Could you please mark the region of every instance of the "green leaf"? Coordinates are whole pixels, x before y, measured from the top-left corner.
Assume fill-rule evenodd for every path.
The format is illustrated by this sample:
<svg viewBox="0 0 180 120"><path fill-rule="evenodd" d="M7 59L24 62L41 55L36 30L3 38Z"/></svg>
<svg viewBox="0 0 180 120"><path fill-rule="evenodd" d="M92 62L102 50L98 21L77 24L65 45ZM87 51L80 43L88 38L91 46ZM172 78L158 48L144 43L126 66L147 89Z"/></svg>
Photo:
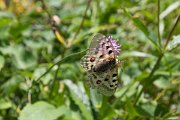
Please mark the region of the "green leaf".
<svg viewBox="0 0 180 120"><path fill-rule="evenodd" d="M3 67L5 63L5 61L4 57L0 55L0 72Z"/></svg>
<svg viewBox="0 0 180 120"><path fill-rule="evenodd" d="M72 94L70 94L75 103L76 104L78 105L82 113L82 114L84 117L85 118L88 120L93 120L92 115L90 110L90 106L89 105L87 96L80 90L78 86L77 86L69 80L64 80L64 83L67 85L70 90L70 93Z"/></svg>
<svg viewBox="0 0 180 120"><path fill-rule="evenodd" d="M155 112L155 116L163 116L168 113L170 109L169 108L169 107L160 103L160 104L157 105Z"/></svg>
<svg viewBox="0 0 180 120"><path fill-rule="evenodd" d="M167 89L173 87L170 81L162 77L158 78L158 79L154 81L154 83L158 88Z"/></svg>
<svg viewBox="0 0 180 120"><path fill-rule="evenodd" d="M13 22L12 19L9 18L5 18L3 17L1 18L1 15L0 15L0 41L2 42L2 41L7 40L9 36L9 29L11 28L9 27L10 23L12 23ZM1 13L0 13L1 14Z"/></svg>
<svg viewBox="0 0 180 120"><path fill-rule="evenodd" d="M12 106L11 102L4 99L0 99L0 110L5 109L7 109L11 107Z"/></svg>
<svg viewBox="0 0 180 120"><path fill-rule="evenodd" d="M149 36L149 32L145 25L138 19L140 18L132 18L133 21L136 26L147 36Z"/></svg>
<svg viewBox="0 0 180 120"><path fill-rule="evenodd" d="M119 115L119 111L116 111L115 107L112 106L113 102L112 98L111 97L103 96L103 98L102 107L98 110L98 114L96 113L94 114L97 114L96 117L97 115L96 119L105 120L111 120L117 116L118 113Z"/></svg>
<svg viewBox="0 0 180 120"><path fill-rule="evenodd" d="M28 104L24 107L20 113L19 120L54 120L65 114L67 112L65 108L64 111L63 111L61 107L57 109L58 108L56 108L52 105L46 102L40 101L38 102L37 102L33 104Z"/></svg>
<svg viewBox="0 0 180 120"><path fill-rule="evenodd" d="M63 117L63 120L78 120L82 119L81 112L79 111L74 110L70 109L72 108L71 104L69 107L67 107L64 105L63 105L59 107L58 106L57 111L58 111L64 116L60 117L62 118L57 120L62 120Z"/></svg>
<svg viewBox="0 0 180 120"><path fill-rule="evenodd" d="M14 56L12 58L12 64L13 62L15 66L20 69L25 69L35 66L37 63L35 55L33 55L32 51L28 50L22 45L16 44L18 45L13 45L5 47L0 47L0 51L5 55L10 55Z"/></svg>
<svg viewBox="0 0 180 120"><path fill-rule="evenodd" d="M71 63L77 61L79 61L85 54L87 50L82 51L77 53L74 53L64 58L58 62L56 63L58 64L67 63Z"/></svg>
<svg viewBox="0 0 180 120"><path fill-rule="evenodd" d="M102 107L102 102L103 98L102 94L98 93L97 90L93 89L90 89L90 94L91 92L90 96L91 94L91 99L94 106L94 107L98 109Z"/></svg>
<svg viewBox="0 0 180 120"><path fill-rule="evenodd" d="M173 3L166 8L160 15L160 19L162 20L163 19L169 14L176 9L178 9L180 6L180 1L177 1Z"/></svg>
<svg viewBox="0 0 180 120"><path fill-rule="evenodd" d="M136 110L140 115L148 117L154 117L155 115L156 108L157 106L157 102L153 101L149 102L140 104L137 106L136 105Z"/></svg>
<svg viewBox="0 0 180 120"><path fill-rule="evenodd" d="M66 57L54 64L45 72L43 72L45 73L41 75L36 81L38 81L51 70L54 66L59 65L63 63L72 63L73 61L73 63L78 60L79 61L82 57L83 56L84 56L87 50L84 50L84 51L72 54Z"/></svg>
<svg viewBox="0 0 180 120"><path fill-rule="evenodd" d="M35 66L37 63L35 56L32 54L33 53L27 50L21 45L16 45L18 46L14 46L13 50L14 48L14 50L13 54L15 58L14 64L15 64L17 68L24 69L25 69Z"/></svg>
<svg viewBox="0 0 180 120"><path fill-rule="evenodd" d="M170 50L171 50L176 47L180 45L180 35L176 35L178 36L173 36L173 37L172 41L168 44L167 49Z"/></svg>
<svg viewBox="0 0 180 120"><path fill-rule="evenodd" d="M122 59L130 57L135 57L146 58L150 58L155 56L152 55L144 52L136 51L125 51L121 54L120 58Z"/></svg>
<svg viewBox="0 0 180 120"><path fill-rule="evenodd" d="M139 115L134 106L133 105L132 101L129 100L131 99L127 99L126 103L126 107L127 111L129 114L129 119L133 119L134 117L139 116Z"/></svg>
<svg viewBox="0 0 180 120"><path fill-rule="evenodd" d="M158 51L162 51L161 50L158 45L150 36L149 32L147 28L139 19L140 18L136 18L131 15L124 7L123 10L125 14L126 14L128 18L132 20L135 26L139 28L145 35L148 39L148 41L149 39L154 46L155 46Z"/></svg>
<svg viewBox="0 0 180 120"><path fill-rule="evenodd" d="M19 87L19 85L22 81L23 83L24 78L22 76L18 75L15 75L13 76L5 82L0 86L0 90L2 90L5 95L10 95L10 94L15 92Z"/></svg>
<svg viewBox="0 0 180 120"><path fill-rule="evenodd" d="M32 74L33 79L36 79L40 77L46 70L46 68L42 66L43 67L39 67L34 70L33 75ZM45 76L44 76L42 80L43 84L45 84L49 83L49 81L53 79L52 73L51 75L50 73L48 74Z"/></svg>
<svg viewBox="0 0 180 120"><path fill-rule="evenodd" d="M0 11L0 18L14 18L15 16L11 13L10 12Z"/></svg>

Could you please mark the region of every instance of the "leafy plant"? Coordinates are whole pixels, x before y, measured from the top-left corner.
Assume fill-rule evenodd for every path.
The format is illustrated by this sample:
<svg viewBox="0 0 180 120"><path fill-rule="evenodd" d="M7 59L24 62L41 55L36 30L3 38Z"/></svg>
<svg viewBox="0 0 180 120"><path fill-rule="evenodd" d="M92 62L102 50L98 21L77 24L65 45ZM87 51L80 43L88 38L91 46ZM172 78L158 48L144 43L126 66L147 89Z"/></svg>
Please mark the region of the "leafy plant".
<svg viewBox="0 0 180 120"><path fill-rule="evenodd" d="M180 87L180 78L179 49L180 37L179 33L180 29L179 24L180 19L179 10L180 2L176 0L151 1L129 0L124 1L120 0L111 1L107 0L103 1L98 0L94 1L90 0L86 1L80 0L76 1L68 0L51 0L53 1L42 0L34 1L18 0L6 1L0 0L0 84L0 119L5 120L12 120L16 119L23 120L67 120L71 119L76 120L83 119L92 120L139 120L144 119L153 120L180 119L180 97L179 93ZM122 85L117 90L113 96L109 97L104 96L89 88L85 83L87 78L85 72L78 62L87 50L92 37L95 33L102 33L106 35L112 35L114 39L117 39L121 45L121 52L118 59L123 62L123 66L119 70L119 74Z"/></svg>

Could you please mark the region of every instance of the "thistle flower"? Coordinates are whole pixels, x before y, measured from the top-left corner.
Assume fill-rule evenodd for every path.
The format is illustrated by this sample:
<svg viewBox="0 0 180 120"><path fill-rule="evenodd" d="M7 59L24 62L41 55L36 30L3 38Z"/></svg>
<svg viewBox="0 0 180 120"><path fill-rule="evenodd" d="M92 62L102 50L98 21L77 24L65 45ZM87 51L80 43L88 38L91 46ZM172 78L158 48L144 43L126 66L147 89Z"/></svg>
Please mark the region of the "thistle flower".
<svg viewBox="0 0 180 120"><path fill-rule="evenodd" d="M114 54L117 55L120 53L120 48L122 46L117 43L117 40L113 40L112 37L113 36L110 36L106 37L110 40L114 49Z"/></svg>

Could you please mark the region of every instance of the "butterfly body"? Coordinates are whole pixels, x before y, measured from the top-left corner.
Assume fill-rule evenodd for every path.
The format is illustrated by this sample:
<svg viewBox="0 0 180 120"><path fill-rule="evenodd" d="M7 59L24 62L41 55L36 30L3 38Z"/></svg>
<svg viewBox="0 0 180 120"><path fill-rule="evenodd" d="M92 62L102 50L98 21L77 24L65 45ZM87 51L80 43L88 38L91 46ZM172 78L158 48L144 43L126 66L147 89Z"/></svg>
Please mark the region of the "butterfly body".
<svg viewBox="0 0 180 120"><path fill-rule="evenodd" d="M107 96L112 96L115 91L118 85L117 75L118 69L118 64L119 62L117 58L118 51L120 46L117 46L114 40L111 39L111 37L107 37L101 34L96 34L98 35L95 35L91 43L88 53L82 58L81 63L87 72L88 78L87 83L91 88L95 88L96 89L101 93Z"/></svg>
<svg viewBox="0 0 180 120"><path fill-rule="evenodd" d="M104 61L96 65L93 69L93 71L99 73L107 71L107 70L112 68L116 66L116 60L114 59L110 59L106 60L102 60Z"/></svg>

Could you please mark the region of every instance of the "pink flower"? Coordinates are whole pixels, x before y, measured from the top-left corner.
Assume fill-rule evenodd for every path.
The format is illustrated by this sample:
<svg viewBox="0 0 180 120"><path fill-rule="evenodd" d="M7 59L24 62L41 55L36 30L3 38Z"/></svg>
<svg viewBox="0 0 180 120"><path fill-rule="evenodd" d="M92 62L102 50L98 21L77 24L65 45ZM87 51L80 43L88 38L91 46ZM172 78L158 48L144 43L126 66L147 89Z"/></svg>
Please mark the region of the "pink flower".
<svg viewBox="0 0 180 120"><path fill-rule="evenodd" d="M122 46L117 43L117 40L112 40L112 36L111 36L106 37L111 41L112 45L112 46L114 49L114 54L117 55L120 53L120 48Z"/></svg>

